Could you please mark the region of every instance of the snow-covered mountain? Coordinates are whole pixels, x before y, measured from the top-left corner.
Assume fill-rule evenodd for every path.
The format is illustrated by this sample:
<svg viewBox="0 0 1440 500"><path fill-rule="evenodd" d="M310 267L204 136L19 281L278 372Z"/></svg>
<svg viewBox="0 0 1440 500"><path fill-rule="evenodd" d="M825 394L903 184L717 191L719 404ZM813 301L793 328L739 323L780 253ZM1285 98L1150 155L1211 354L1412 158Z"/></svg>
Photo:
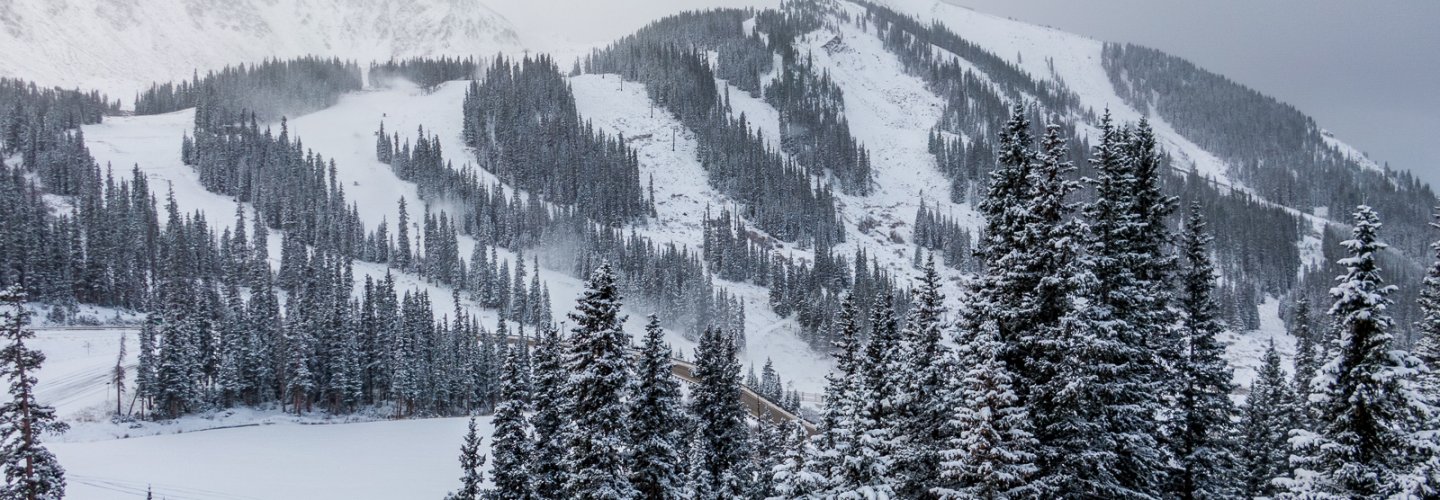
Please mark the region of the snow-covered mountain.
<svg viewBox="0 0 1440 500"><path fill-rule="evenodd" d="M10 0L0 4L0 76L107 92L128 107L133 91L237 63L307 55L336 56L361 63L414 56L483 56L541 51L554 54L563 72L574 60L665 15L689 9L779 5L779 1L666 0L572 2L552 0ZM932 46L935 57L954 61L1003 100L1038 101L1038 94L1012 90L1016 77L995 61L1074 98L1065 107L1046 110L1073 125L1076 143L1095 136L1098 113L1107 109L1120 123L1148 119L1175 168L1203 178L1216 191L1295 218L1298 237L1283 243L1299 257L1287 271L1293 277L1324 261L1325 229L1346 223L1335 201L1276 190L1247 170L1249 150L1207 135L1211 122L1181 114L1167 114L1165 102L1135 99L1140 81L1108 57L1105 42L981 13L939 0L871 0L923 23L941 23L994 60L982 61ZM972 199L956 199L927 141L945 115L947 102L923 76L910 72L876 27L857 20L867 16L867 2L839 1L819 28L795 37L793 46L843 91L843 111L854 139L868 149L874 184L866 194L835 194L845 240L834 247L837 256L864 254L904 286L913 283L917 210L935 210L975 233L981 224ZM375 126L405 134L420 128L435 136L455 165L476 162L464 143L461 107L466 84L451 81L428 89L372 82L364 91L343 95L334 106L288 120L288 131L336 165L336 176L366 227L398 219L397 198L416 208L433 201L375 157ZM567 76L579 115L607 134L621 135L636 154L640 179L648 179L655 214L627 229L654 242L699 247L707 234L701 220L709 211L743 204L707 182L699 135L651 100L646 84L598 73ZM180 161L181 138L195 136L193 110L149 116L107 117L103 123L83 127L87 144L98 163L123 171L136 164L157 189L170 188L183 210L202 212L217 231L231 228L236 200L207 190L194 169ZM765 285L716 280L744 304L748 342L740 361L757 367L772 359L792 389L820 393L832 361L801 341L796 316L772 312ZM1282 297L1299 286L1259 291L1256 325L1226 333L1237 382L1248 383L1269 340L1288 356L1295 347L1282 319ZM1322 173L1339 179L1370 173L1354 189L1372 197L1429 192L1403 183L1297 113L1297 122L1316 130L1314 144L1303 129L1299 143L1317 156L1336 155ZM716 80L731 109L771 145L780 143L781 111L730 81ZM501 316L466 299L453 304L449 288L411 273L394 271L401 285L429 290L439 314L471 306L482 321L492 324ZM553 291L553 310L567 312L583 286L570 267L541 261L539 275ZM60 449L64 458L130 453L132 448L97 442L116 430L85 429ZM78 339L55 339L76 361L58 367L99 380L113 357L79 355ZM66 400L65 418L93 418L109 391L92 390ZM83 461L77 468L127 477L125 487L139 492L141 473ZM814 262L813 246L781 241L776 246L800 261ZM945 269L945 294L954 302L962 295L960 269ZM263 485L227 484L216 490L262 497L274 494ZM415 439L450 440L460 421L449 421ZM356 279L391 272L384 264L356 262ZM1265 165L1300 180L1310 175L1305 164ZM81 476L76 481L96 499L110 482ZM251 415L184 424L187 430L234 424ZM204 485L189 478L164 476L179 496L183 485ZM696 345L676 331L667 339L686 353ZM631 310L628 329L636 334L647 311ZM478 241L462 234L458 253L467 257ZM219 478L229 464L192 464ZM270 237L271 256L281 255L279 231ZM761 83L776 81L779 68L759 76ZM501 248L499 258L520 259L522 254ZM292 425L284 430L285 439L306 433ZM754 18L744 22L746 34L758 31ZM1234 224L1221 220L1219 232L1236 231ZM334 463L323 449L314 461ZM948 130L946 138L977 139ZM408 444L386 442L387 453ZM486 182L501 178L481 171ZM435 203L437 211L458 208Z"/></svg>
<svg viewBox="0 0 1440 500"><path fill-rule="evenodd" d="M238 63L306 55L336 56L361 62L417 56L455 56L542 51L554 53L562 64L659 17L688 9L736 6L712 0L637 3L603 0L577 5L557 1L467 0L17 0L0 5L0 74L42 83L108 91L128 106L129 94L153 82L188 78L191 73ZM912 272L913 215L923 203L976 230L979 222L969 203L951 201L925 141L946 103L919 76L911 75L873 32L852 24L833 22L796 40L796 47L833 78L845 95L845 111L855 138L871 151L876 173L874 191L864 196L841 195L838 202L848 234L839 254L864 250L905 283ZM1094 133L1093 111L1109 110L1120 123L1148 118L1177 168L1192 170L1231 190L1255 192L1235 175L1235 162L1202 145L1151 106L1144 109L1124 97L1107 71L1102 41L989 15L938 0L876 0L876 4L923 21L943 24L973 45L1036 79L1069 91L1077 100L1070 112L1082 137ZM573 79L580 113L605 131L624 133L641 155L641 172L661 180L658 220L639 229L656 241L698 246L703 207L735 203L707 187L695 159L693 137L665 138L665 131L683 132L684 125L647 107L641 86L613 85L597 74ZM358 199L369 193L361 182L382 166L366 165L370 127L386 116L418 105L402 91L394 97L343 100L339 107L291 123L323 155L342 158L341 175L364 168L357 181ZM110 136L115 127L93 129L92 149L102 163L134 164L164 180L181 173L165 136L184 134L184 118L116 120L122 131L144 131L145 139L130 145ZM816 392L825 366L779 338L793 334L793 327L758 313L751 321L762 345L793 361L791 379ZM458 87L434 96L424 96L426 114L410 119L390 117L391 123L437 131L459 152L458 121L441 113L458 102ZM765 139L778 142L779 114L770 105L723 81L737 115L743 113ZM1308 221L1298 244L1303 265L1318 264L1323 226L1344 220L1316 216L1310 207L1271 201ZM365 204L362 213L371 222L396 217L387 201L401 195L423 204L414 194L385 188L372 193L388 203ZM206 193L182 191L200 207L214 207L218 221L229 202ZM997 89L1001 76L957 54L948 55ZM1273 301L1264 310L1267 337L1281 328ZM866 3L839 2L837 14L864 17ZM1241 345L1236 362L1244 370L1254 363L1255 346ZM326 116L342 116L358 128L325 130ZM1325 132L1323 142L1346 156L1357 151ZM764 288L741 293L758 310L765 308ZM758 347L748 361L757 364L772 354ZM741 6L772 7L780 2L754 0ZM1374 170L1374 164L1357 157L1356 166Z"/></svg>
<svg viewBox="0 0 1440 500"><path fill-rule="evenodd" d="M155 81L171 81L230 64L307 55L336 56L361 62L417 56L455 56L542 51L555 53L562 64L665 15L688 9L737 6L713 0L638 3L604 0L577 5L558 1L483 0L14 0L0 5L0 75L28 79L42 84L102 90L129 105L130 94ZM845 92L845 111L855 138L871 151L876 173L874 193L839 196L848 238L837 250L843 254L864 250L903 281L909 279L915 211L925 203L975 230L979 223L969 203L950 201L925 141L946 103L919 76L911 75L873 32L852 24L833 22L798 39L796 45ZM943 24L975 46L1041 82L1061 88L1076 98L1070 113L1081 138L1094 133L1094 111L1109 110L1120 123L1147 118L1177 168L1192 170L1231 190L1251 193L1306 220L1299 243L1302 265L1321 262L1320 242L1325 224L1344 222L1313 205L1269 198L1236 176L1236 162L1168 120L1157 108L1127 98L1107 69L1104 42L978 12L939 0L876 0L876 4L923 21ZM574 79L580 114L605 130L626 134L642 155L641 171L661 178L659 220L640 229L655 240L698 246L703 207L735 202L705 187L689 138L663 140L664 131L681 131L683 124L641 106L645 98L639 86L615 86L597 75ZM311 140L319 153L349 159L340 165L342 174L365 161L369 126L410 104L398 98L369 100L388 104L372 109L346 99L338 109L294 122L302 138L319 139L332 132L305 126L324 121L326 115L365 117L360 128L333 131L341 140ZM176 163L163 138L141 154L107 135L109 126L95 131L104 142L91 146L99 160L138 164L148 170ZM744 113L766 140L778 142L779 116L775 108L724 82L736 113ZM452 104L429 98L426 105L437 109L413 123L455 139L459 132L452 116L436 117ZM1325 131L1322 142L1363 169L1379 169ZM184 134L183 120L168 119L163 127L144 117L132 125L149 133ZM992 86L1004 86L983 66L954 53L948 56ZM393 207L383 203L365 206L366 219L394 218ZM866 3L839 2L837 12L855 18L865 16ZM821 373L795 373L791 380L804 381L806 390L818 390ZM758 308L764 308L763 288L746 297ZM790 330L765 323L756 329L788 335ZM772 7L780 2L754 0L739 6ZM151 174L163 178L175 172L166 167ZM440 94L458 102L457 88ZM397 193L382 189L375 197L393 198ZM751 362L763 360L768 353L755 352ZM223 200L201 206L227 207ZM1277 329L1278 317L1264 322ZM1274 303L1262 310L1275 315Z"/></svg>
<svg viewBox="0 0 1440 500"><path fill-rule="evenodd" d="M150 82L174 80L227 65L307 55L324 55L364 61L442 54L489 54L518 47L519 38L507 20L480 2L461 0L16 0L0 3L0 75L19 77L45 84L97 89L128 102L133 93Z"/></svg>

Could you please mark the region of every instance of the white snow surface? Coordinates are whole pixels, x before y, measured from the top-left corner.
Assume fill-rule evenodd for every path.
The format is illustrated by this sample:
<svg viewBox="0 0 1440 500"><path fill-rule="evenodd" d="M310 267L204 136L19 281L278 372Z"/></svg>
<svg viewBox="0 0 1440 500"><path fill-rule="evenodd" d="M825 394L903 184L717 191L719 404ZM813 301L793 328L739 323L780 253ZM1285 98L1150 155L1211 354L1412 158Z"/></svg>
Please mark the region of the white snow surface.
<svg viewBox="0 0 1440 500"><path fill-rule="evenodd" d="M6 57L0 57L0 76L22 77L43 84L101 90L129 105L134 93L154 82L188 78L197 70L202 73L229 65L309 55L342 57L366 65L371 61L427 55L486 55L502 50L516 50L520 41L508 21L480 2L465 0L188 0L9 0L0 3L0 46L5 47Z"/></svg>
<svg viewBox="0 0 1440 500"><path fill-rule="evenodd" d="M28 345L45 353L48 358L38 374L37 397L44 403L56 406L58 415L72 426L68 433L41 438L66 470L67 498L82 500L144 498L147 487L152 488L156 498L189 499L347 498L352 499L437 498L458 485L459 469L455 458L467 425L464 418L362 422L380 417L364 415L335 420L321 414L299 417L272 410L238 409L163 422L113 423L108 419L115 407L115 392L109 383L123 332L127 341L127 388L121 405L129 406L134 383L137 337L134 329L73 330L40 328ZM477 426L487 446L492 429L489 417L481 417Z"/></svg>
<svg viewBox="0 0 1440 500"><path fill-rule="evenodd" d="M1234 373L1233 377L1238 391L1231 396L1237 404L1243 401L1243 394L1247 393L1257 376L1263 357L1272 341L1282 359L1282 366L1288 373L1293 374L1293 357L1295 353L1296 338L1289 334L1279 312L1279 301L1272 297L1267 297L1259 307L1260 319L1260 329L1248 331L1225 331L1220 340L1227 344L1226 356Z"/></svg>
<svg viewBox="0 0 1440 500"><path fill-rule="evenodd" d="M981 224L979 216L969 205L952 203L949 197L950 181L941 173L927 147L929 130L937 123L943 108L943 101L927 89L923 81L905 72L900 61L885 49L878 38L850 24L841 23L838 32L823 30L804 37L802 51L813 55L816 67L829 73L844 93L846 117L853 135L870 152L873 193L863 197L839 194L848 234L841 251L863 248L899 277L903 287L912 271L913 245L913 222L921 203L955 219L962 225L977 229ZM880 223L867 231L860 230L868 219ZM957 289L945 293L952 299L960 299Z"/></svg>
<svg viewBox="0 0 1440 500"><path fill-rule="evenodd" d="M120 498L144 498L148 486L158 499L255 499L300 498L368 499L439 498L458 487L461 472L456 459L467 422L463 417L329 425L282 423L135 438L49 445L67 471L67 498L78 500L106 500ZM489 416L477 420L477 432L488 446L493 429Z"/></svg>

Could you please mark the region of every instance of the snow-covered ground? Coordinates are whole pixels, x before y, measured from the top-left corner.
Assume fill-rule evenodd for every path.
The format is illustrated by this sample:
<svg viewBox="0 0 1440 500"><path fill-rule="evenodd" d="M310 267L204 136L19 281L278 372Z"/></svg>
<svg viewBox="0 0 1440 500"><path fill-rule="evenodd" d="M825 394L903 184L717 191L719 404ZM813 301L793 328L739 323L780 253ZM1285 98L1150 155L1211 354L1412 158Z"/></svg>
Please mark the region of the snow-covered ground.
<svg viewBox="0 0 1440 500"><path fill-rule="evenodd" d="M940 118L944 104L919 78L905 72L901 62L885 48L879 39L851 24L841 23L837 32L823 30L804 37L801 52L811 54L817 69L828 72L844 93L845 112L852 134L870 153L873 192L865 198L839 194L847 230L847 242L839 248L842 253L853 254L855 249L863 248L896 275L904 286L913 273L913 222L922 203L968 227L977 228L982 224L977 213L967 204L951 203L949 195L951 182L940 172L927 146L928 134ZM948 286L945 292L953 303L960 299L959 288ZM861 232L860 227L868 220L878 221L870 231Z"/></svg>
<svg viewBox="0 0 1440 500"><path fill-rule="evenodd" d="M37 397L44 403L55 407L60 418L70 422L96 421L108 418L115 408L115 393L110 381L117 358L121 333L128 329L64 330L38 329L36 336L27 345L44 353L47 358L38 374ZM129 354L124 362L128 374L133 375L135 359L136 338L133 332L128 335L127 350Z"/></svg>
<svg viewBox="0 0 1440 500"><path fill-rule="evenodd" d="M107 500L121 498L144 498L147 487L152 487L156 498L179 499L227 499L327 498L363 500L416 499L439 499L459 485L460 471L456 457L467 425L464 417L329 425L274 424L135 438L49 445L67 471L67 498L78 500ZM477 422L478 431L488 445L493 430L487 416Z"/></svg>
<svg viewBox="0 0 1440 500"><path fill-rule="evenodd" d="M1282 359L1282 365L1287 372L1293 374L1293 365L1291 361L1295 353L1296 339L1289 334L1279 312L1280 302L1272 297L1268 297L1259 307L1260 328L1252 331L1227 331L1221 336L1221 341L1227 344L1226 357L1234 371L1234 381L1238 387L1234 399L1238 403L1244 400L1241 394L1246 393L1255 379L1263 357L1271 342L1275 344L1276 348Z"/></svg>

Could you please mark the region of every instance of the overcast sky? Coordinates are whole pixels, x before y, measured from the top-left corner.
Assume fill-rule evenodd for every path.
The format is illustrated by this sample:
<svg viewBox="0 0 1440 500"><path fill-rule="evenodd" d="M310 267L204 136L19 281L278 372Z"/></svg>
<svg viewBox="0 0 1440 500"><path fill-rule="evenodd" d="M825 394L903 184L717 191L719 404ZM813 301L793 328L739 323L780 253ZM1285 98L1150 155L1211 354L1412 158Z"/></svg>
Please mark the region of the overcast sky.
<svg viewBox="0 0 1440 500"><path fill-rule="evenodd" d="M1373 160L1413 171L1435 186L1440 186L1440 1L1434 0L1086 0L944 0L985 12L1053 27L1107 41L1139 43L1177 55L1293 105L1344 140L1369 154Z"/></svg>

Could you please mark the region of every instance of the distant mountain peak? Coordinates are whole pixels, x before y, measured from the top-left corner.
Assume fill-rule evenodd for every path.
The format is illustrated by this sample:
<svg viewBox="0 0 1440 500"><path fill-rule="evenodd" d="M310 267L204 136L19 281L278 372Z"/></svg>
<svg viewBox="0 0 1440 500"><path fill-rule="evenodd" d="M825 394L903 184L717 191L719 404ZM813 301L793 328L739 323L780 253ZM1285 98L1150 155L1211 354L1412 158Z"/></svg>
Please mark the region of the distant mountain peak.
<svg viewBox="0 0 1440 500"><path fill-rule="evenodd" d="M519 47L519 38L507 20L479 2L466 0L15 0L0 4L0 46L8 47L0 61L0 75L27 78L42 84L99 89L127 101L132 93L154 81L165 81L234 64L307 55L334 56L361 62L420 56L488 54Z"/></svg>

